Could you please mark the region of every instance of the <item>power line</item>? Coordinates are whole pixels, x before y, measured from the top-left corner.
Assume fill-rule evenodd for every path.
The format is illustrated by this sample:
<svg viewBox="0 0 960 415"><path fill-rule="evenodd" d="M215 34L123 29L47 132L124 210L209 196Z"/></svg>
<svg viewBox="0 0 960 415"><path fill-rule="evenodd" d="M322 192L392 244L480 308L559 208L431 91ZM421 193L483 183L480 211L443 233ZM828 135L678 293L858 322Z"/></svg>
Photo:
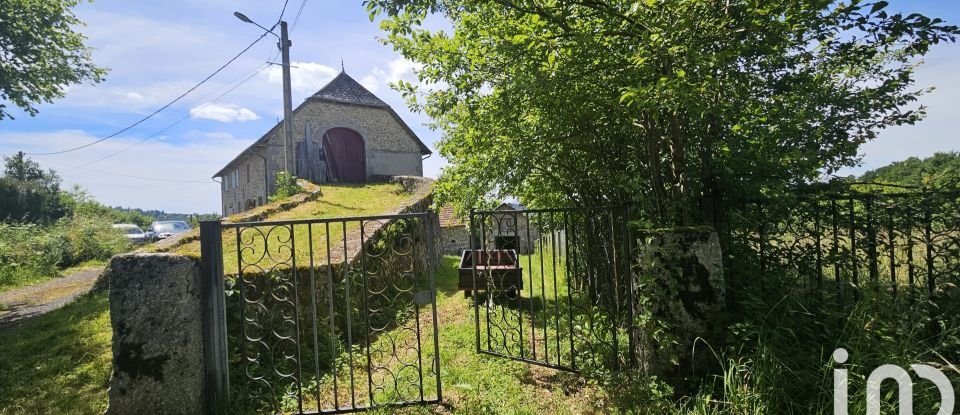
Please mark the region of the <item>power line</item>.
<svg viewBox="0 0 960 415"><path fill-rule="evenodd" d="M307 2L307 0L302 0L301 4L295 17L291 27L290 31L291 35L294 29L295 29L303 11Z"/></svg>
<svg viewBox="0 0 960 415"><path fill-rule="evenodd" d="M87 144L65 150L45 153L24 153L33 156L40 156L61 154L78 150L91 146L115 137L129 130L146 121L174 104L198 88L231 64L249 50L268 34L264 33L236 55L198 83L165 105L143 118L128 126L112 134Z"/></svg>
<svg viewBox="0 0 960 415"><path fill-rule="evenodd" d="M289 0L285 0L279 18L277 19L277 23L278 23L282 20L286 9L289 2Z"/></svg>
<svg viewBox="0 0 960 415"><path fill-rule="evenodd" d="M93 169L85 169L83 170L107 175L131 178L143 180L163 182L197 184L212 184L217 182L210 180L183 180L177 179L157 178L124 174L124 173L111 172ZM50 160L46 161L64 166L74 168L78 168L78 166L67 164L58 161Z"/></svg>
<svg viewBox="0 0 960 415"><path fill-rule="evenodd" d="M193 114L189 113L176 121L168 125L162 129L134 143L115 152L95 160L67 170L64 172L78 169L82 169L86 167L117 155L154 138L186 120L190 118ZM269 64L264 64L259 67L252 73L247 76L241 81L209 102L206 103L196 108L203 108L216 102L225 96L229 94L247 82L266 68ZM198 102L202 97L194 102ZM203 97L209 96L209 93Z"/></svg>

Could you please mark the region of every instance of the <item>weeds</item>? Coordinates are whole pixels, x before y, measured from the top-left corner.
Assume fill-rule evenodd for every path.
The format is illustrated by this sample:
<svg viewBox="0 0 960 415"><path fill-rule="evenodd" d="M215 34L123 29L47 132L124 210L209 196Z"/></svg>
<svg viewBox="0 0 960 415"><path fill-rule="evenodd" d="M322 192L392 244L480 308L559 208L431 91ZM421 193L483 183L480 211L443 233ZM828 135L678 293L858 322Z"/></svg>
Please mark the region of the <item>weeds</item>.
<svg viewBox="0 0 960 415"><path fill-rule="evenodd" d="M59 276L61 269L86 262L105 260L116 254L131 250L131 244L122 234L111 227L112 222L98 217L76 215L71 218L64 218L51 225L45 225L29 223L0 223L0 291L32 284L47 279Z"/></svg>

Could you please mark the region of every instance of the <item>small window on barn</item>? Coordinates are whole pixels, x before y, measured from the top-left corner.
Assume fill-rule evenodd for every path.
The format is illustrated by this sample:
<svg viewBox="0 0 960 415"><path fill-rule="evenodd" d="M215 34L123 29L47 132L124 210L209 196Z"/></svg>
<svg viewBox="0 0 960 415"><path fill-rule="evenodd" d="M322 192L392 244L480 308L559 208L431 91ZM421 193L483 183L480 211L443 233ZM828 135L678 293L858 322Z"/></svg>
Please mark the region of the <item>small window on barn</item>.
<svg viewBox="0 0 960 415"><path fill-rule="evenodd" d="M263 205L263 198L262 196L258 196L258 206Z"/></svg>

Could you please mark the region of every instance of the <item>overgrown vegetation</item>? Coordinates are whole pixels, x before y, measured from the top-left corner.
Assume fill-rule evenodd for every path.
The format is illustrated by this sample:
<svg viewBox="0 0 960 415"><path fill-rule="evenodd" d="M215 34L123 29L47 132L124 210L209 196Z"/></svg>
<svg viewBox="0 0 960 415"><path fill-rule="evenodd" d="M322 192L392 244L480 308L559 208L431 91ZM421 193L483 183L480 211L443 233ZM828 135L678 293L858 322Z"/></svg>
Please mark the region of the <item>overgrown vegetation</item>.
<svg viewBox="0 0 960 415"><path fill-rule="evenodd" d="M833 414L833 369L846 369L850 372L849 399L850 414L866 413L866 377L884 363L908 367L912 364L923 363L939 368L953 383L955 391L960 384L960 372L955 364L960 360L960 321L958 317L960 293L954 288L930 300L891 300L886 296L876 296L870 293L847 309L838 311L831 296L799 296L782 287L762 293L758 290L741 294L743 320L730 329L730 348L714 350L723 367L722 373L705 383L698 394L680 403L684 412L699 414ZM914 385L914 412L934 414L941 397L933 383L921 380ZM883 413L896 413L897 402L895 388L885 388L881 397ZM832 351L841 347L848 351L850 358L846 365L838 365L831 360Z"/></svg>
<svg viewBox="0 0 960 415"><path fill-rule="evenodd" d="M924 253L930 266L950 277L959 254L953 241L960 225L935 198L920 199L897 217L885 199L863 197L841 212L837 207L850 186L818 188L832 194L804 216L766 201L803 188L858 161L860 147L887 127L918 123L926 111L917 101L927 91L913 87L916 65L937 43L954 43L960 29L937 18L894 12L886 1L633 1L367 0L371 18L381 17L387 44L421 66L419 87L403 81L397 84L414 110L424 111L444 133L438 149L452 164L438 180L438 199L469 208L488 198L517 197L529 206L601 206L633 202L633 216L649 227L717 225L724 248L731 325L726 341L699 347L713 347L724 371L719 379L698 379L692 394L686 386L642 378L637 400L620 407L621 411L712 413L829 413L832 408L832 368L829 355L837 347L846 346L854 360L845 367L860 376L851 384L852 411L864 411L863 378L879 364L938 363L956 381L957 320L944 312L956 294L956 279L929 285L928 291L886 295L904 274L912 281L916 270L907 260L921 240L938 246ZM865 175L871 180L904 176L893 182L956 191L953 156L938 155L928 162L911 161ZM830 302L812 294L804 283L824 274L841 293ZM870 294L855 284L877 274L878 263L890 268L890 281ZM833 251L798 248L821 242L808 231L824 236L833 222ZM929 384L918 387L917 410L929 410L936 401ZM430 14L441 14L451 22L452 30L432 30L424 23ZM631 391L612 374L598 373L598 382ZM887 263L873 251L869 268L864 251L889 248ZM881 396L887 409L896 403L893 392ZM782 240L768 242L766 232L783 232Z"/></svg>
<svg viewBox="0 0 960 415"><path fill-rule="evenodd" d="M60 177L52 170L45 171L35 162L19 154L5 158L6 164L4 174L0 179L0 217L4 218L0 223L0 291L33 283L58 276L61 269L89 261L103 261L118 253L129 251L132 246L120 231L111 228L114 223L149 223L151 218L131 212L121 212L107 207L95 201L90 194L78 187L68 191L60 190Z"/></svg>
<svg viewBox="0 0 960 415"><path fill-rule="evenodd" d="M87 261L104 261L116 254L128 251L133 247L122 233L112 228L112 222L102 217L77 213L72 216L63 218L50 225L27 223L0 223L0 291L27 285L58 276L61 270Z"/></svg>
<svg viewBox="0 0 960 415"><path fill-rule="evenodd" d="M297 177L285 171L281 171L276 174L276 189L273 195L269 197L269 202L275 202L303 192L303 190L297 183Z"/></svg>
<svg viewBox="0 0 960 415"><path fill-rule="evenodd" d="M698 224L702 220L701 197L734 194L747 198L813 180L856 163L860 146L886 127L915 123L923 118L924 109L916 103L925 91L914 86L915 65L935 44L954 41L960 28L920 14L902 14L890 10L885 1L701 0L664 1L440 0L366 0L372 18L381 17L386 43L418 65L422 90L407 82L397 83L414 110L423 111L444 134L437 148L451 162L438 179L438 197L469 208L486 197L517 197L529 206L588 205L634 202L640 208L638 214L657 226ZM423 22L431 12L449 19L452 29L436 30Z"/></svg>

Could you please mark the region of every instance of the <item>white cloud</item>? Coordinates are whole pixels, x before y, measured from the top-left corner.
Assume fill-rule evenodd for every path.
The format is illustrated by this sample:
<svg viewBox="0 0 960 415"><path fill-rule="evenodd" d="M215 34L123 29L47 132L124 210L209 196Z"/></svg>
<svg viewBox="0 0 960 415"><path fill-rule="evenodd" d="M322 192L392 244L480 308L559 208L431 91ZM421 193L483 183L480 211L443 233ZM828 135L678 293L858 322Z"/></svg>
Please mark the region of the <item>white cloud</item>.
<svg viewBox="0 0 960 415"><path fill-rule="evenodd" d="M401 80L417 85L421 84L418 79L417 72L422 68L422 64L416 63L401 57L392 60L387 63L387 69L383 69L379 67L374 68L369 74L360 80L361 84L372 92L377 92L382 87Z"/></svg>
<svg viewBox="0 0 960 415"><path fill-rule="evenodd" d="M371 73L363 78L359 81L363 86L373 93L378 93L381 82L381 79L384 79L386 75L384 71L380 70L379 68L375 68Z"/></svg>
<svg viewBox="0 0 960 415"><path fill-rule="evenodd" d="M250 121L260 119L258 115L249 109L232 104L207 103L190 109L190 114L193 119L207 119L226 123L240 121Z"/></svg>
<svg viewBox="0 0 960 415"><path fill-rule="evenodd" d="M136 92L128 92L123 95L127 98L136 101L142 101L146 98L141 94Z"/></svg>
<svg viewBox="0 0 960 415"><path fill-rule="evenodd" d="M312 94L321 88L333 79L339 72L335 68L315 62L291 62L291 89L297 93L305 93ZM282 68L274 64L266 73L268 82L275 84L282 84Z"/></svg>
<svg viewBox="0 0 960 415"><path fill-rule="evenodd" d="M207 132L202 135L207 138L221 140L234 140L236 139L234 135L227 132Z"/></svg>

